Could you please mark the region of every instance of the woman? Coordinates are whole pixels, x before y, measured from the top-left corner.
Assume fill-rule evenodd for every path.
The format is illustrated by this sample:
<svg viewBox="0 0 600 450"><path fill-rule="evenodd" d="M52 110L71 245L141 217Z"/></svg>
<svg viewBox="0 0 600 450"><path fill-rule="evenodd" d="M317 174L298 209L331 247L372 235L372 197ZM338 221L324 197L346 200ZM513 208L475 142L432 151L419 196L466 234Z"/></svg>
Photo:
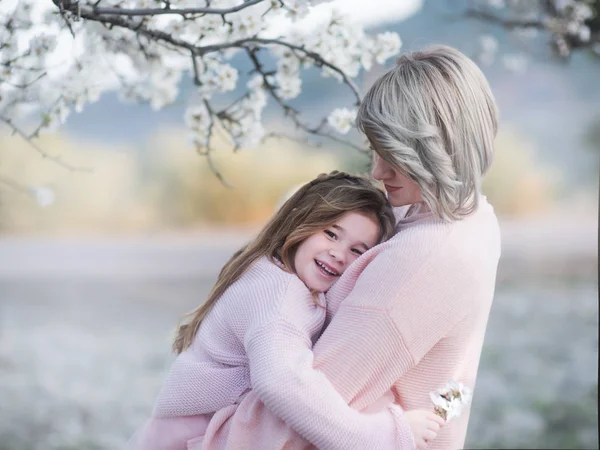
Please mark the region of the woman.
<svg viewBox="0 0 600 450"><path fill-rule="evenodd" d="M297 430L322 427L319 415L336 413L318 400L327 396L328 386L312 382L322 372L350 406L358 410L379 409L388 391L405 410L432 408L429 392L442 387L452 378L474 389L479 360L495 286L496 271L500 253L499 227L493 209L481 194L481 181L493 160L493 142L497 129L497 108L485 77L473 62L456 50L442 45L400 56L396 66L377 80L366 95L358 113L357 124L370 142L374 155L373 176L384 183L390 203L397 208L397 232L390 240L370 250L353 263L327 294L329 325L310 352L300 359L288 379L281 380L280 392L270 392L269 410L259 401L257 392L247 393L236 406L227 408L215 414L207 430L202 448L260 449L311 448L289 424ZM443 427L434 441L414 443L420 448L441 449L463 448L469 416L468 411ZM296 393L301 386L303 395L296 395L297 405L293 410L277 407L277 394Z"/></svg>

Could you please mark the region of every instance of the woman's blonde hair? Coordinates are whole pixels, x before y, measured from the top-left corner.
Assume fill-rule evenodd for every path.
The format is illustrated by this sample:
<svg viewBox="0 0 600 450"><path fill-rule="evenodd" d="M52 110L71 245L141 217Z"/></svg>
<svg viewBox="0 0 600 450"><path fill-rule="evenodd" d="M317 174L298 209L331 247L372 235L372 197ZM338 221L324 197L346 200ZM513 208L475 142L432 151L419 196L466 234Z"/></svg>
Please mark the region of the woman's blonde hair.
<svg viewBox="0 0 600 450"><path fill-rule="evenodd" d="M201 323L211 309L229 286L241 277L244 272L261 257L266 256L274 263L281 262L287 271L295 274L294 257L297 248L308 237L333 225L347 212L358 212L373 219L378 223L380 230L378 242L388 239L394 233L395 223L394 215L384 193L364 177L352 175L342 172L334 171L328 174L321 174L314 180L304 185L284 203L252 242L237 252L225 265L218 276L216 283L209 294L208 299L198 308L184 316L187 322L179 326L178 332L173 344L173 350L179 354L191 345Z"/></svg>
<svg viewBox="0 0 600 450"><path fill-rule="evenodd" d="M494 98L486 78L473 61L455 49L445 46L433 46L420 51L404 54L398 58L396 66L378 79L366 94L360 106L357 117L357 126L367 137L374 151L388 163L412 179L420 186L424 202L443 220L458 220L477 209L482 178L491 165L493 158L493 142L497 132L498 112Z"/></svg>

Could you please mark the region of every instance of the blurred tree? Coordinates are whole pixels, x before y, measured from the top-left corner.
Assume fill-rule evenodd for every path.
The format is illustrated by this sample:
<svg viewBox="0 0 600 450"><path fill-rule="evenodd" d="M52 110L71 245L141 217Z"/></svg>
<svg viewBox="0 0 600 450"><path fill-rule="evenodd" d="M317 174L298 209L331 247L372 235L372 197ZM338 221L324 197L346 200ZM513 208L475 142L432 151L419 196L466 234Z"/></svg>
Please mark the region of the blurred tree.
<svg viewBox="0 0 600 450"><path fill-rule="evenodd" d="M585 136L585 140L587 147L596 152L597 152L600 157L600 117L598 117L594 120L593 120L588 129Z"/></svg>
<svg viewBox="0 0 600 450"><path fill-rule="evenodd" d="M269 98L280 107L284 116L303 134L326 138L360 148L352 142L340 138L352 128L360 95L352 79L363 69L369 70L375 61L381 64L399 51L401 43L397 33L385 32L373 36L334 11L318 26L300 26L314 0L77 0L3 0L0 9L0 119L28 141L61 125L72 109L79 111L108 91L118 91L122 100L149 103L154 110L162 108L176 101L183 80L191 78L197 89L190 98L184 119L190 133L190 140L200 154L206 156L211 169L220 177L211 159L213 139L217 133L225 135L234 148L253 146L271 134L263 128L262 114ZM313 123L306 120L290 102L302 92L302 75L310 68L318 70L322 76L334 78L349 88L348 104ZM32 109L39 117L39 124L32 132L25 132L19 120L31 115ZM240 74L232 63L233 58L237 67L243 59L252 68L248 74ZM75 169L64 161L54 158L58 164ZM43 155L49 157L41 148L35 147Z"/></svg>
<svg viewBox="0 0 600 450"><path fill-rule="evenodd" d="M471 0L467 12L467 16L504 27L509 30L520 33L521 38L534 38L539 31L545 35L550 45L553 55L560 60L567 60L574 51L586 50L596 57L600 58L600 0ZM490 43L487 47L489 57L491 53L495 52L496 46Z"/></svg>

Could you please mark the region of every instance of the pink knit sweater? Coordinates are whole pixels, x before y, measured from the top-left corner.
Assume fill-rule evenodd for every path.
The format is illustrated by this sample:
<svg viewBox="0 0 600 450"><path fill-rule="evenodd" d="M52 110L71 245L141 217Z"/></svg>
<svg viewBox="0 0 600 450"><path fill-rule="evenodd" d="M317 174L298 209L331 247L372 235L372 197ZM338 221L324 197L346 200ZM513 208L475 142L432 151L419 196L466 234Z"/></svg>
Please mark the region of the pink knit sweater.
<svg viewBox="0 0 600 450"><path fill-rule="evenodd" d="M286 360L288 379L282 377L268 389L256 386L236 405L222 409L213 416L204 436L196 441L197 449L299 449L314 448L293 430L305 436L318 430L328 435L327 443L340 448L351 448L336 444L342 442L345 405L331 401L333 385L347 403L358 411L368 407L376 409L375 402L391 388L397 402L407 410L433 408L428 393L443 386L452 378L474 388L481 351L495 286L496 270L500 255L500 233L493 209L482 195L478 210L466 219L448 224L437 219L424 207L398 222L398 233L390 240L372 249L352 264L328 293L328 318L331 322L313 348L314 356L308 349L293 360ZM429 449L459 449L464 445L469 415L468 410L461 417L448 423L429 445ZM249 357L264 346L269 349L262 357L269 354L285 360L288 332L280 342L275 342L258 333L250 345ZM280 396L287 400L294 398L294 406L278 400ZM388 427L376 430L381 434L392 433ZM313 440L317 448L326 448L321 441ZM376 448L365 444L364 449Z"/></svg>
<svg viewBox="0 0 600 450"><path fill-rule="evenodd" d="M130 443L131 448L170 450L193 448L200 445L213 412L232 410L245 392L251 389L262 401L283 418L306 439L322 449L412 449L414 444L410 430L403 418L401 408L391 402L375 414L361 413L350 407L322 373L312 370L312 347L321 332L325 319L324 295L320 297L321 306L316 305L309 290L297 276L289 274L264 258L255 263L238 281L230 286L204 320L191 347L177 357L156 402L152 417L141 432ZM312 388L316 385L326 388L320 391ZM297 406L307 405L301 412ZM269 447L248 446L254 449Z"/></svg>

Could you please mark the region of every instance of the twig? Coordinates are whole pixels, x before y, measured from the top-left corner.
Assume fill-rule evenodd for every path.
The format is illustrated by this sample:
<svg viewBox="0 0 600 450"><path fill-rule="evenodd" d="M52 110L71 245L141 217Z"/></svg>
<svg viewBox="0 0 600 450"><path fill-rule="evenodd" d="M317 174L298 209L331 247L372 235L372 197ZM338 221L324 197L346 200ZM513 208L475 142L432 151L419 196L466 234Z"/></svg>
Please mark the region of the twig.
<svg viewBox="0 0 600 450"><path fill-rule="evenodd" d="M11 120L0 115L0 121L4 122L12 129L14 134L18 134L32 146L43 158L51 161L68 170L75 172L92 172L92 169L85 167L77 167L64 162L60 157L50 155L43 150L38 146L33 141L29 136L13 124Z"/></svg>
<svg viewBox="0 0 600 450"><path fill-rule="evenodd" d="M489 22L509 29L522 28L529 28L544 29L546 28L544 22L540 20L507 19L485 11L474 9L470 9L466 11L465 16L469 18L473 18Z"/></svg>

